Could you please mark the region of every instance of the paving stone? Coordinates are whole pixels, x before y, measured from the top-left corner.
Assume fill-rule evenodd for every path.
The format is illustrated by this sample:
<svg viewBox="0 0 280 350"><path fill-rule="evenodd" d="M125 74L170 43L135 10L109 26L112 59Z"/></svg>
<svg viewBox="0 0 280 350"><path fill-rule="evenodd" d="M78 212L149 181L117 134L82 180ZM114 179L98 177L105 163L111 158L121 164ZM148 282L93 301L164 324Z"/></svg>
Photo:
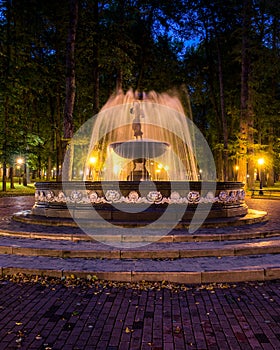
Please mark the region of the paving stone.
<svg viewBox="0 0 280 350"><path fill-rule="evenodd" d="M98 273L98 278L122 280L123 284L94 286L76 286L66 287L60 283L53 287L36 283L13 283L4 278L0 279L0 330L1 350L18 348L19 343L22 349L36 349L47 343L53 350L64 349L151 349L155 350L170 349L280 349L279 317L280 311L280 262L278 252L280 207L278 201L260 200L249 200L250 205L270 212L269 222L255 224L252 230L247 226L200 229L191 236L185 231L173 231L160 242L147 245L143 248L114 247L82 238L78 229L39 227L41 234L37 232L39 226L30 225L30 232L19 231L24 227L7 219L12 211L28 209L32 204L33 198L0 199L0 230L6 230L7 237L0 237L0 272L2 276L25 272L31 274L50 275L60 279L73 274L81 278L87 278L88 274ZM142 279L158 281L157 285L142 283ZM175 285L160 282L169 279L181 284ZM127 286L124 281L135 282L135 287ZM21 234L13 238L14 228ZM248 282L237 282L243 279ZM204 237L199 243L199 237ZM168 255L163 253L168 249Z"/></svg>

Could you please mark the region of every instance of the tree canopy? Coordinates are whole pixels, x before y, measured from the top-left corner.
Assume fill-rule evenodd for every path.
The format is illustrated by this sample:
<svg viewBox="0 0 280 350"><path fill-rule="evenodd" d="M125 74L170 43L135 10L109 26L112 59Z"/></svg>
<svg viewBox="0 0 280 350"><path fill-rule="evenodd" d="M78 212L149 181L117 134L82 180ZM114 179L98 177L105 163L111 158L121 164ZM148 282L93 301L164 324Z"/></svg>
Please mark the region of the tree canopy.
<svg viewBox="0 0 280 350"><path fill-rule="evenodd" d="M177 90L188 115L191 103L193 120L205 136L214 154L219 180L240 180L252 186L258 167L257 158L265 158L266 176L264 180L271 184L280 177L280 126L279 122L280 100L280 9L277 0L231 0L219 1L201 0L197 1L183 0L165 1L151 0L145 1L123 0L119 1L75 0L48 1L40 0L26 1L0 0L0 160L4 182L7 167L14 167L17 156L25 156L35 176L51 176L53 168L57 177L63 158L64 126L68 95L66 84L69 71L69 25L73 11L73 3L78 4L74 41L71 74L75 76L70 89L74 95L73 106L69 110L74 131L97 112L116 89L165 92Z"/></svg>

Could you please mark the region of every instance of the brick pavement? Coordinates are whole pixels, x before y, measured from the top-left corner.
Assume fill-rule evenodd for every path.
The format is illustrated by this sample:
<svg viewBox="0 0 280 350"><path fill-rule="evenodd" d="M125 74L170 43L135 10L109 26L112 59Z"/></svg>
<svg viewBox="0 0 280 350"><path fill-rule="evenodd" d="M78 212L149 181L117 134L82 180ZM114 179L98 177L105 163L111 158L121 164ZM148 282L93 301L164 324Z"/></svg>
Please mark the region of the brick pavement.
<svg viewBox="0 0 280 350"><path fill-rule="evenodd" d="M177 271L179 266L174 267L176 260L169 259L149 260L142 259L148 271L158 271L151 277L158 278L159 282L140 282L128 283L96 281L65 277L62 267L57 278L32 276L27 277L15 275L16 269L11 270L12 277L0 277L0 349L50 349L57 350L100 349L113 350L136 349L171 350L198 349L222 349L280 349L280 280L262 281L258 282L205 284L206 280L200 280L196 285L161 282L167 271ZM248 270L249 262L262 269L280 265L278 261L278 253L245 257L236 256L232 257L224 256L220 259L216 257L200 257L202 268L211 274L211 258L226 272L235 260L239 265L243 261L244 271ZM270 220L266 223L254 225L253 230L264 233L279 231L279 202L266 200L250 200L249 206L268 211ZM0 229L11 227L10 214L16 211L29 209L33 199L10 199L0 200L1 218ZM0 255L0 264L5 275L10 265L17 266L26 266L26 260L36 273L38 259L25 255ZM69 264L69 271L84 270L84 277L95 278L86 275L91 262L80 258L64 259L59 258L54 264ZM124 260L123 272L138 266L139 273L143 267L141 261L128 258ZM113 259L100 259L93 261L106 270L111 263L111 269L120 270ZM218 228L219 233L230 233L250 232L250 227L243 227ZM52 268L54 257L39 256L39 261L44 265L46 270ZM183 271L196 269L187 258L179 260ZM73 242L48 242L56 245L57 249L71 245L78 246ZM35 243L31 240L18 239L19 246L30 247ZM11 237L4 237L3 243L6 239L7 246L11 246ZM215 243L200 242L210 249ZM37 242L46 244L48 240L33 240ZM81 248L90 242L79 242ZM25 227L17 223L17 230ZM194 247L195 243L191 242L187 248ZM225 246L230 242L219 242ZM163 274L159 275L160 268ZM194 264L199 262L192 260Z"/></svg>
<svg viewBox="0 0 280 350"><path fill-rule="evenodd" d="M188 234L187 230L176 230L159 242L138 246L125 242L119 242L119 247L114 240L111 245L94 242L87 236L81 240L82 234L78 231L74 242L72 228L62 227L49 227L37 225L28 225L11 221L11 215L20 210L30 209L34 201L33 197L0 198L0 204L2 219L0 223L1 235L6 234L11 236L0 237L0 266L2 275L24 272L56 276L67 276L73 274L80 277L90 274L95 275L99 278L124 281L149 280L160 280L168 278L172 282L192 283L215 282L226 282L250 280L264 280L280 278L280 257L279 202L271 200L251 200L248 206L267 210L269 215L269 221L253 225L233 226L214 228L200 228L195 235ZM21 232L27 229L34 232ZM107 233L104 228L106 238Z"/></svg>
<svg viewBox="0 0 280 350"><path fill-rule="evenodd" d="M64 283L54 280L24 281L23 277L18 283L7 280L0 280L0 338L1 350L9 349L90 350L96 349L117 350L133 349L138 350L196 349L200 350L207 349L245 349L273 349L278 350L280 346L280 281L211 285L190 286L149 283L130 284L71 281Z"/></svg>

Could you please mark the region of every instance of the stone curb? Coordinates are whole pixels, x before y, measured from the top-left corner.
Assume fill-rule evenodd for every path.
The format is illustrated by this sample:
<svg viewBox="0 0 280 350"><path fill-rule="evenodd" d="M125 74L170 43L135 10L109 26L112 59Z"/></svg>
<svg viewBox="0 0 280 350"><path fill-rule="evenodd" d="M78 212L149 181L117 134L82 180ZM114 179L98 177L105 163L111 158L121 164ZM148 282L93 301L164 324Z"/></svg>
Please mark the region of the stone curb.
<svg viewBox="0 0 280 350"><path fill-rule="evenodd" d="M125 282L140 282L144 281L151 282L160 282L165 281L170 283L189 284L238 282L253 281L263 281L279 279L280 277L280 267L264 268L237 269L233 270L215 271L189 272L160 272L116 271L87 271L55 269L40 269L32 268L10 267L0 267L0 272L3 277L22 273L30 276L33 275L59 278L68 277L80 278L84 279L90 276L102 280Z"/></svg>
<svg viewBox="0 0 280 350"><path fill-rule="evenodd" d="M242 217L237 217L231 218L231 217L220 219L212 219L204 221L199 227L206 228L225 228L231 226L249 225L257 223L264 222L268 220L267 212L253 209L248 209L248 214ZM79 227L76 221L72 220L54 219L51 218L31 217L26 216L26 214L17 213L12 216L13 220L21 223L30 224L40 225L44 226L63 227L63 226L75 228ZM142 222L131 222L133 223L119 221L121 222L115 223L118 228L140 227L144 226ZM111 228L111 223L107 224L106 219L101 221L94 221L94 227L99 228ZM187 222L178 222L176 225L176 229L188 229L191 223ZM156 229L161 229L166 227L164 221L162 224L156 227Z"/></svg>
<svg viewBox="0 0 280 350"><path fill-rule="evenodd" d="M98 259L119 259L123 260L130 259L177 259L186 258L209 257L240 256L270 254L276 254L280 253L280 240L251 243L242 243L230 245L230 244L226 247L212 247L200 249L188 248L170 249L167 247L161 247L164 249L145 250L145 246L143 249L132 250L112 249L90 249L86 250L78 249L61 249L34 247L24 247L9 245L0 245L0 254L30 256L43 256L48 257L71 258Z"/></svg>
<svg viewBox="0 0 280 350"><path fill-rule="evenodd" d="M27 232L21 231L1 230L0 228L0 236L7 237L21 238L42 239L57 240L78 242L79 241L95 241L105 243L123 242L130 243L136 242L159 243L193 242L227 241L260 238L276 237L280 235L280 230L273 230L264 232L260 231L231 233L203 234L183 234L162 236L153 235L151 240L148 240L149 236L141 236L133 235L135 236L115 235L95 235L91 237L85 234L46 233L36 232Z"/></svg>

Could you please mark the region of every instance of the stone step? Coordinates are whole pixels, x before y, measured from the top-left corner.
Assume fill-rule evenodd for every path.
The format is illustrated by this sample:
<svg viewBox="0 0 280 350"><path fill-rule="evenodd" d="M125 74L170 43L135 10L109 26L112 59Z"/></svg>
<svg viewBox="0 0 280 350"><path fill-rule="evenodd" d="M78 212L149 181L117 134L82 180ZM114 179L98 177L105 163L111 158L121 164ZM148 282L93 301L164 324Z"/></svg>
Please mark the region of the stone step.
<svg viewBox="0 0 280 350"><path fill-rule="evenodd" d="M250 240L210 242L188 242L158 243L148 244L141 247L123 248L114 247L94 241L80 241L76 242L63 240L32 239L5 237L0 237L0 259L1 275L8 275L20 273L35 275L45 275L63 278L69 276L84 278L92 277L106 280L134 282L143 280L150 281L160 281L165 280L171 282L192 284L196 283L233 282L253 280L266 280L280 278L280 235L279 237Z"/></svg>
<svg viewBox="0 0 280 350"><path fill-rule="evenodd" d="M213 225L213 227L202 228L193 233L189 233L187 229L175 230L166 235L148 229L135 231L133 235L121 228L115 228L111 230L99 228L93 235L95 239L72 227L51 227L15 222L9 218L12 213L18 212L23 202L19 201L15 211L15 202L13 198L12 208L3 208L2 213L8 218L3 217L1 221L0 240L0 274L7 275L22 273L32 275L45 275L63 278L75 276L81 278L94 278L117 281L166 281L191 284L217 282L231 282L260 280L268 280L280 278L280 229L278 219L278 206L267 203L270 210L269 221L265 215L261 215L262 220L255 222L248 221L236 226Z"/></svg>
<svg viewBox="0 0 280 350"><path fill-rule="evenodd" d="M161 230L145 230L134 228L133 235L129 229L127 234L124 233L124 229L120 228L109 229L98 229L92 234L86 234L82 232L77 233L69 231L65 228L61 230L55 228L43 227L41 225L41 231L38 231L38 227L35 226L35 230L29 230L28 232L26 225L24 228L11 230L5 229L0 229L0 237L5 237L37 239L59 240L62 241L90 241L95 240L110 244L115 242L119 243L134 242L141 242L145 241L150 243L155 242L163 243L182 242L201 242L238 240L274 237L280 236L280 229L263 229L263 227L258 226L254 226L249 229L245 226L239 227L234 230L218 229L213 229L203 230L202 232L190 233L186 230L175 230L166 235L161 234Z"/></svg>
<svg viewBox="0 0 280 350"><path fill-rule="evenodd" d="M10 237L0 237L0 254L31 256L44 256L66 258L101 259L101 258L112 259L175 259L199 257L210 257L239 256L263 254L276 254L280 253L280 235L279 237L250 240L228 241L198 242L153 243L149 244L144 241L135 245L134 243L123 242L118 245L109 245L94 241L77 241L79 242L39 239L12 238Z"/></svg>
<svg viewBox="0 0 280 350"><path fill-rule="evenodd" d="M33 257L27 256L3 255L0 255L0 273L4 276L22 273L29 275L39 275L63 278L82 278L129 282L152 281L166 281L176 283L194 284L251 281L260 281L276 279L280 278L280 254L266 254L262 255L213 257L188 258L174 259L123 259L88 259L74 258L70 259L53 257L35 256Z"/></svg>

